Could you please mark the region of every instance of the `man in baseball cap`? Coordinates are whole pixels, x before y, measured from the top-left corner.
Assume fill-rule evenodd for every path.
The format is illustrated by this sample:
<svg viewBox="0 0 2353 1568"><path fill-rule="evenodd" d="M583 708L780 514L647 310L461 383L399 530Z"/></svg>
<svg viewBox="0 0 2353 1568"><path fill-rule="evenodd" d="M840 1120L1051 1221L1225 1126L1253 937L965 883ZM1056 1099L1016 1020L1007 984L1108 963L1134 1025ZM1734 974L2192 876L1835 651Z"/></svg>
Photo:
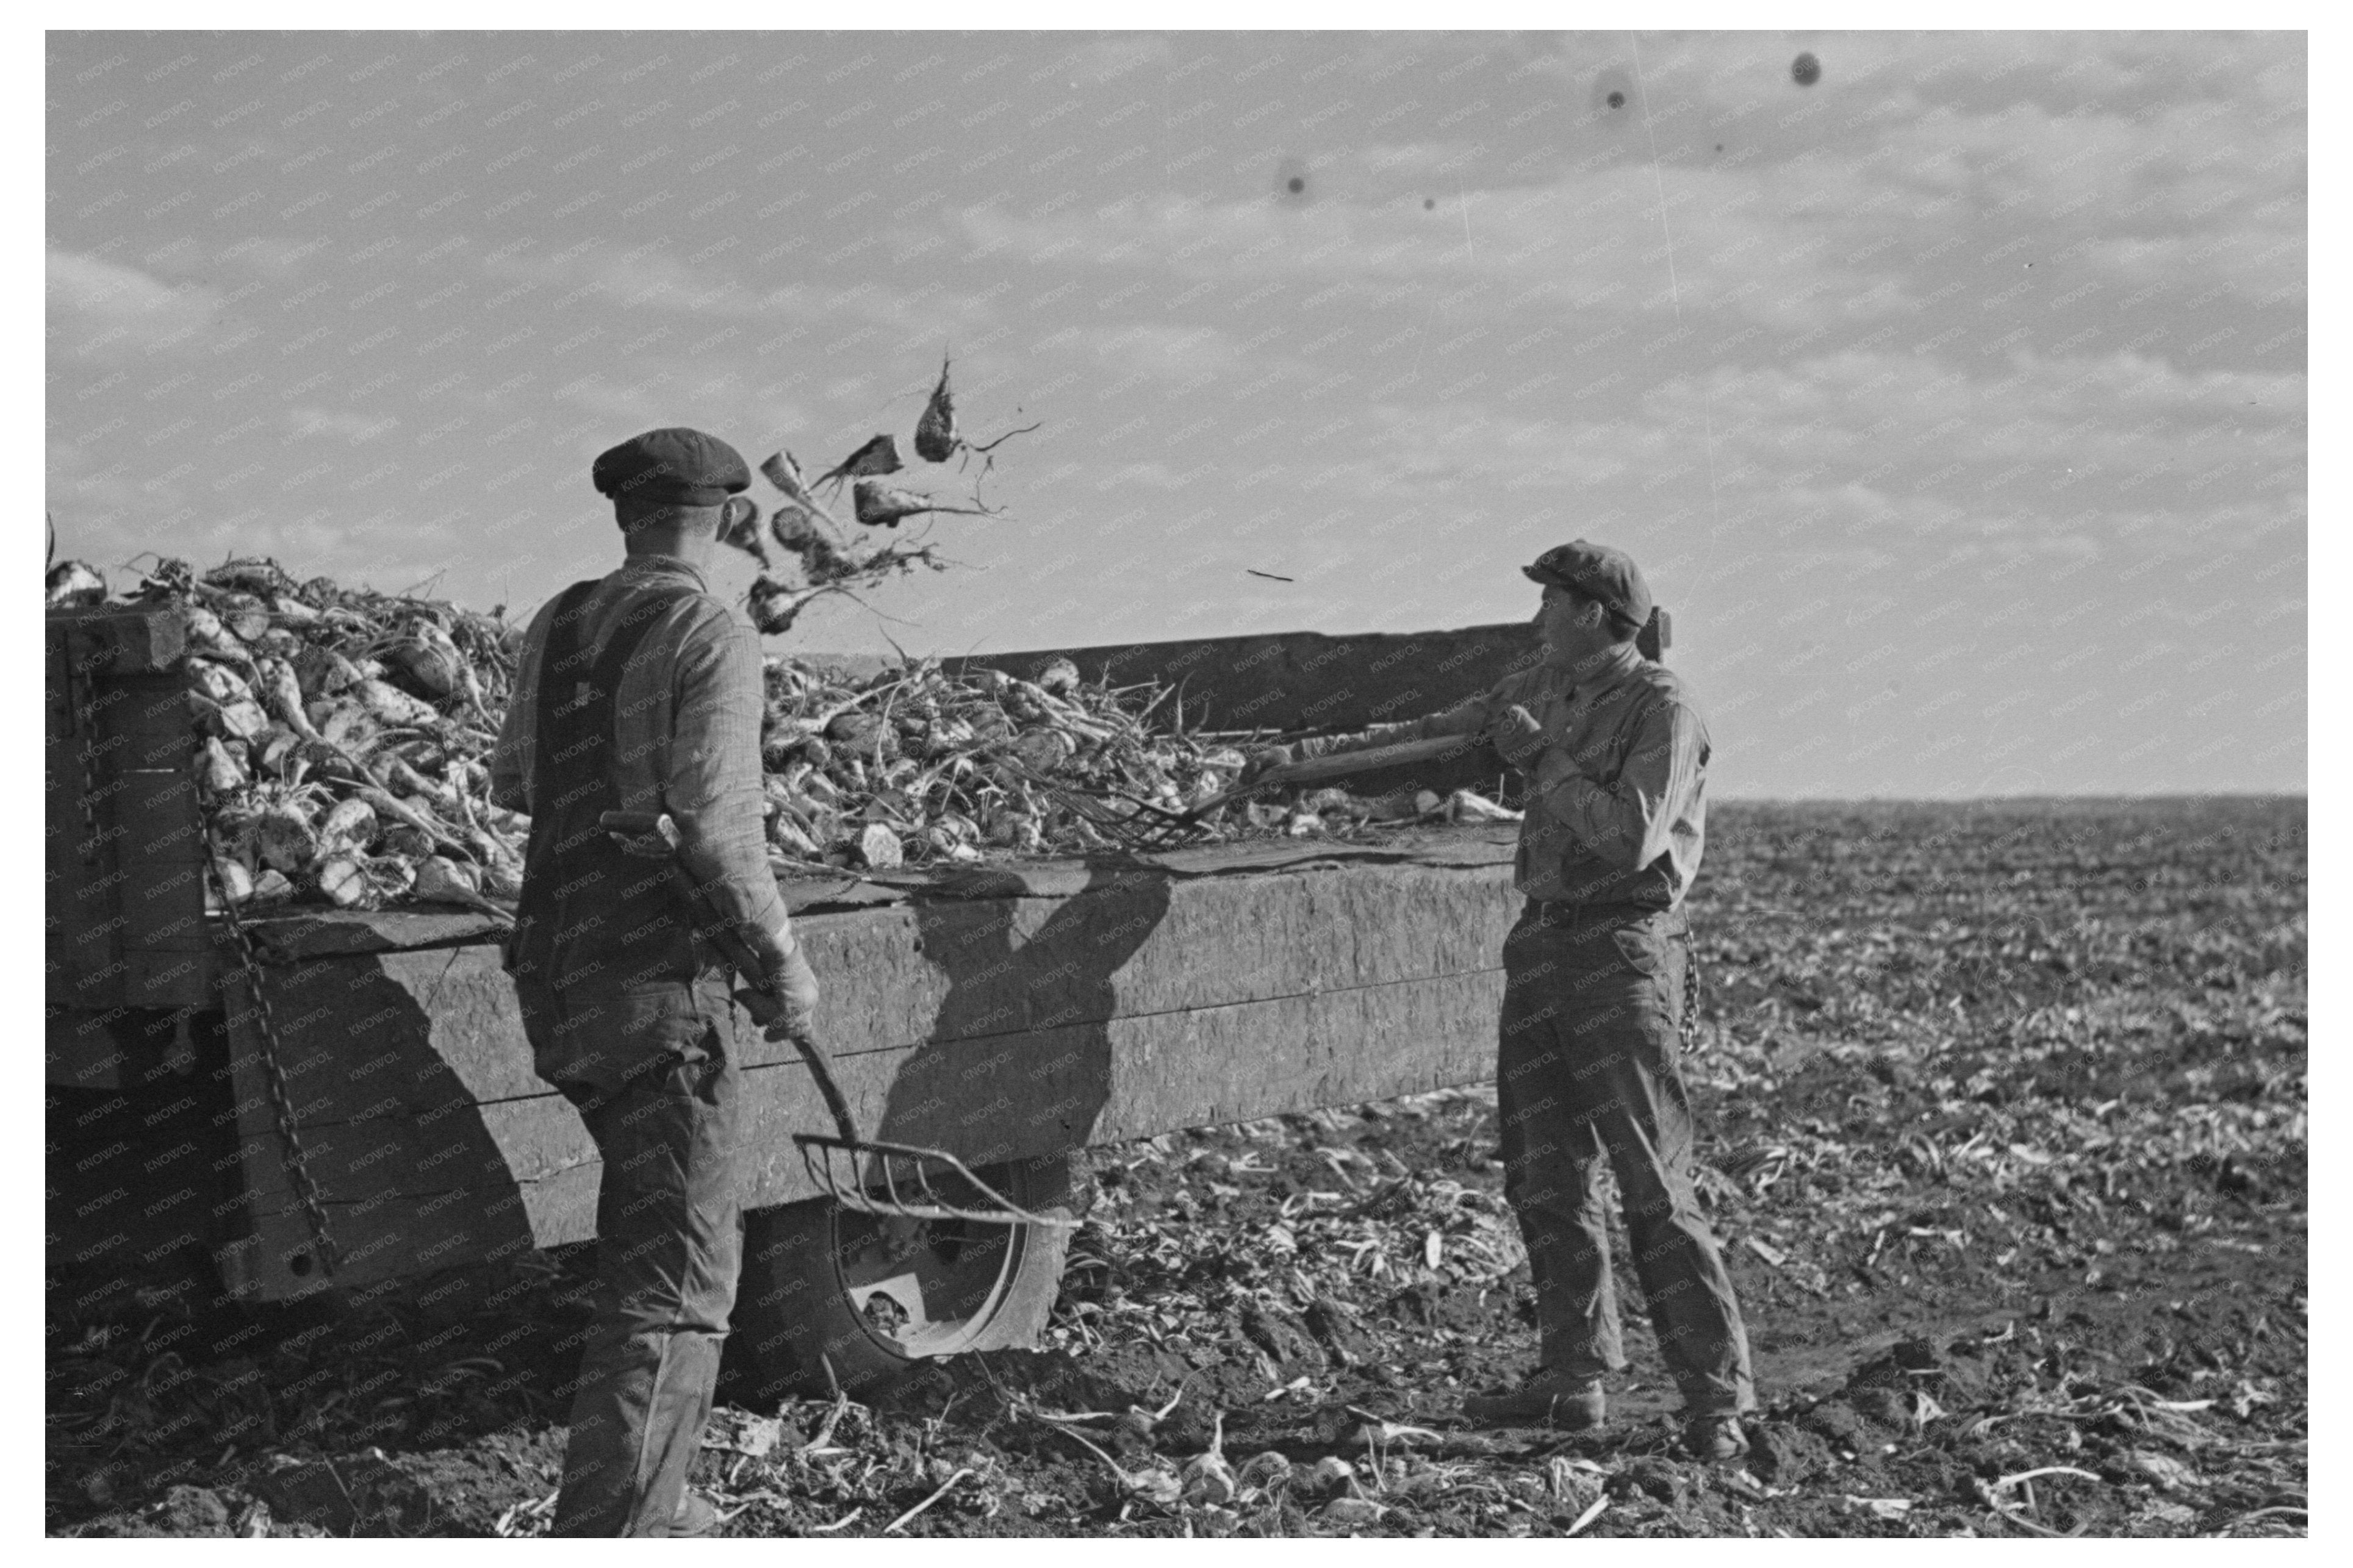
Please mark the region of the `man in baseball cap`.
<svg viewBox="0 0 2353 1568"><path fill-rule="evenodd" d="M1654 605L1642 573L1623 551L1577 539L1546 551L1523 573L1544 588L1535 618L1540 660L1449 711L1345 737L1306 741L1252 759L1254 765L1443 735L1485 736L1528 781L1514 875L1525 909L1506 941L1497 1076L1505 1193L1523 1230L1537 1299L1541 1366L1515 1387L1466 1397L1463 1413L1476 1420L1588 1428L1605 1419L1602 1374L1625 1366L1609 1257L1604 1175L1615 1172L1635 1267L1662 1351L1686 1402L1686 1444L1698 1457L1729 1462L1747 1450L1740 1418L1756 1402L1741 1310L1693 1184L1694 1121L1677 1057L1688 1019L1691 952L1683 901L1703 854L1708 732L1684 681L1639 651L1636 640Z"/></svg>
<svg viewBox="0 0 2353 1568"><path fill-rule="evenodd" d="M758 636L709 593L704 575L728 509L751 482L742 457L723 440L691 428L649 430L597 456L590 476L625 532L623 564L602 579L576 583L542 610L526 634L507 718L492 760L492 799L533 818L522 886L508 960L538 1073L572 1100L602 1156L596 1319L583 1356L554 1530L562 1536L658 1536L708 1533L712 1510L684 1487L710 1406L740 1271L745 1118L727 976L665 875L629 857L599 825L605 811L666 812L705 899L761 962L760 981L787 1032L809 1029L818 990L765 859L759 737L764 686Z"/></svg>

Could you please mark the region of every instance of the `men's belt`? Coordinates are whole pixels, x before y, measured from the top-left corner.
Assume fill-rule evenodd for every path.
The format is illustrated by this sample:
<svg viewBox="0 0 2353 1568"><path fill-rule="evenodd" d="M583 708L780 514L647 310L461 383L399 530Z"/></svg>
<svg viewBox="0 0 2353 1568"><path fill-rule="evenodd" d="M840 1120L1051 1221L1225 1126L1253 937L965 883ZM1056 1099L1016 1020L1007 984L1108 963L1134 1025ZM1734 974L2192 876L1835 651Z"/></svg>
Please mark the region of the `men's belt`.
<svg viewBox="0 0 2353 1568"><path fill-rule="evenodd" d="M1606 920L1637 920L1669 911L1658 907L1623 902L1586 902L1572 900L1539 900L1531 898L1526 900L1526 913L1543 919L1548 923Z"/></svg>

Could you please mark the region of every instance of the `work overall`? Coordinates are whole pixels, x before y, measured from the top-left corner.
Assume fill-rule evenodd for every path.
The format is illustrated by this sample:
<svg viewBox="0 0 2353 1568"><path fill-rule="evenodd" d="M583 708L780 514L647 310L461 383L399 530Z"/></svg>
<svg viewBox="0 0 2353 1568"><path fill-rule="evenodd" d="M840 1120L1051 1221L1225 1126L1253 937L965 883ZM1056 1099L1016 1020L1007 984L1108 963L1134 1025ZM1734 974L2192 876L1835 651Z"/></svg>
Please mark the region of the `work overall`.
<svg viewBox="0 0 2353 1568"><path fill-rule="evenodd" d="M576 1106L603 1161L596 1215L598 1281L595 1318L576 1382L554 1534L590 1537L669 1535L709 1411L741 1265L740 1070L731 1053L730 995L723 972L708 963L662 864L626 855L599 826L600 813L623 806L612 773L617 750L616 695L632 656L677 595L659 591L630 600L601 652L590 643L589 584L575 584L559 604L542 658L534 731L541 764L511 965L538 1073Z"/></svg>
<svg viewBox="0 0 2353 1568"><path fill-rule="evenodd" d="M1755 1395L1741 1310L1693 1187L1694 1119L1677 1060L1687 949L1683 911L1530 902L1504 945L1506 988L1499 1031L1499 1117L1507 1198L1520 1221L1537 1299L1543 1365L1579 1381L1626 1366L1609 1258L1605 1176L1616 1175L1634 1266L1663 1357L1693 1415L1729 1415L1754 1408Z"/></svg>
<svg viewBox="0 0 2353 1568"><path fill-rule="evenodd" d="M1694 1118L1679 1061L1690 946L1682 893L1696 870L1707 742L1704 724L1677 678L1628 649L1563 692L1532 682L1549 742L1530 793L1515 870L1528 901L1504 945L1506 991L1499 1026L1499 1109L1507 1198L1519 1219L1536 1289L1543 1366L1571 1383L1626 1366L1609 1247L1607 1181L1615 1175L1635 1273L1665 1362L1693 1417L1732 1415L1755 1406L1746 1330L1730 1279L1694 1188ZM1604 834L1627 820L1596 820L1595 805L1616 807L1644 801L1642 837L1630 851ZM1676 859L1678 823L1694 831Z"/></svg>

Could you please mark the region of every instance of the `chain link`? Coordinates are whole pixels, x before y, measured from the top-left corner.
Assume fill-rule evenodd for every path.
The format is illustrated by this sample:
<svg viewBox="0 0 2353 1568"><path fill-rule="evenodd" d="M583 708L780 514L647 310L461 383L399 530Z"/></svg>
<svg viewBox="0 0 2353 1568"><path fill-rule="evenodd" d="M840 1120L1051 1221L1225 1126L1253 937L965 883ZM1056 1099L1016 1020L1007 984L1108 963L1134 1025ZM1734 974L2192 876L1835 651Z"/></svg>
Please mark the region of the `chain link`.
<svg viewBox="0 0 2353 1568"><path fill-rule="evenodd" d="M1684 1055L1694 1054L1699 1049L1698 1028L1698 1007L1701 993L1701 983L1695 948L1690 931L1687 928L1681 935L1686 956L1679 1030Z"/></svg>
<svg viewBox="0 0 2353 1568"><path fill-rule="evenodd" d="M220 900L224 922L237 949L244 977L252 1003L260 1048L259 1054L280 1137L287 1153L284 1168L308 1223L324 1277L332 1278L337 1256L329 1231L327 1215L310 1171L288 1094L274 1014L264 987L259 956L251 937L237 916L216 858L208 849L204 866Z"/></svg>
<svg viewBox="0 0 2353 1568"><path fill-rule="evenodd" d="M101 847L97 810L95 763L97 757L96 710L91 699L96 683L83 665L87 654L82 640L68 630L63 637L63 673L78 733L75 751L79 771L80 804L84 838L78 850L85 867L97 865Z"/></svg>

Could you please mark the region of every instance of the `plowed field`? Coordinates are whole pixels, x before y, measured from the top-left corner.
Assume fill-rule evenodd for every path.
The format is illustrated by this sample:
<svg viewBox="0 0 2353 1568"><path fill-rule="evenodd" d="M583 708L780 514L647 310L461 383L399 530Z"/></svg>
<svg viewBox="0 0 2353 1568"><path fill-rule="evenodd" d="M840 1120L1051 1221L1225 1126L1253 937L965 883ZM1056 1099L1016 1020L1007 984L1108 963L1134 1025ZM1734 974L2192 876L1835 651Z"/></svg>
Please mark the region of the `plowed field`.
<svg viewBox="0 0 2353 1568"><path fill-rule="evenodd" d="M735 1535L2284 1535L2306 1523L2306 852L2302 800L1718 808L1692 910L1707 987L1691 1077L1704 1122L1703 1184L1744 1300L1764 1399L1746 1465L1711 1468L1678 1456L1672 1394L1630 1299L1630 1357L1599 1433L1472 1428L1459 1418L1461 1394L1526 1371L1535 1348L1525 1260L1500 1192L1491 1094L1473 1089L1195 1132L1093 1152L1093 1201L1042 1349L945 1361L876 1404L756 1400L733 1377L695 1473ZM101 1315L49 1307L47 1528L58 1534L542 1534L559 1463L586 1256L541 1256L522 1273L343 1312L253 1316L114 1295Z"/></svg>

